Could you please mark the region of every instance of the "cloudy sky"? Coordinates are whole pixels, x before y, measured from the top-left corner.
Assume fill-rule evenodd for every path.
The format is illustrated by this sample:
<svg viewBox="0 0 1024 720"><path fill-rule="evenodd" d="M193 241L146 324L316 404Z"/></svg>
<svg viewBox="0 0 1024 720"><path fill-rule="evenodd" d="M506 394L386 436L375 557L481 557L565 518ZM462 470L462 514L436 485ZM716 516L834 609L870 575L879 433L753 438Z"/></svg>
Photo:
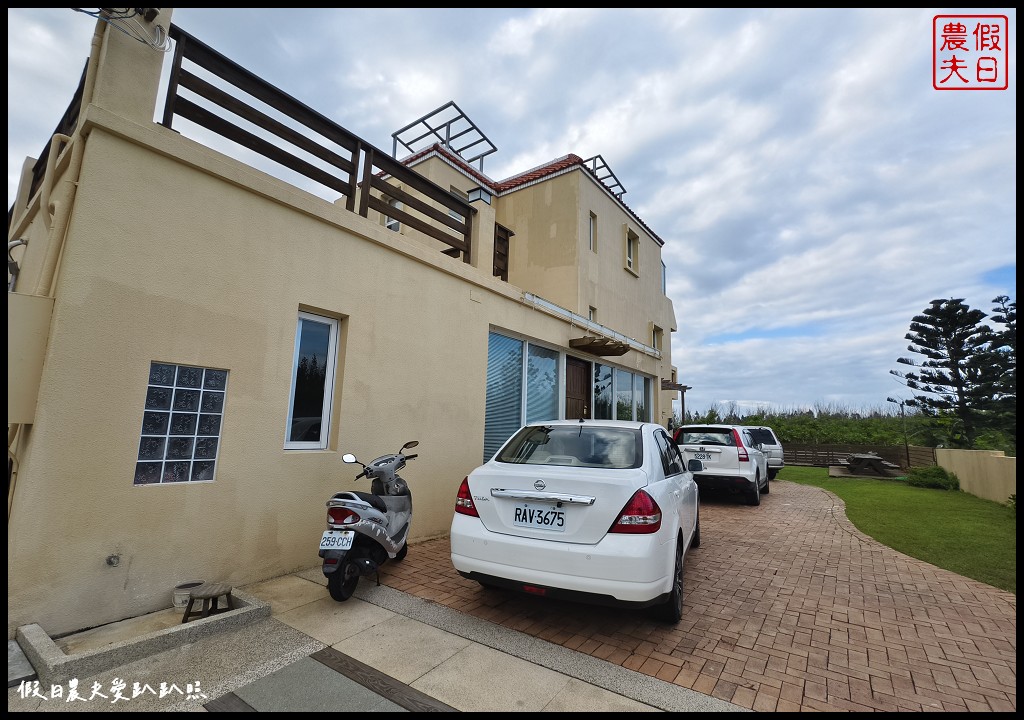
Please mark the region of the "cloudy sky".
<svg viewBox="0 0 1024 720"><path fill-rule="evenodd" d="M911 397L888 372L906 352L908 323L934 299L954 297L988 313L997 294L1016 300L1016 18L1015 9L678 10L626 9L175 9L173 23L381 149L391 150L391 133L453 100L499 149L485 159L484 172L497 181L570 153L602 157L627 191L622 199L666 242L663 253L678 325L671 352L691 410L726 408L893 410L886 396ZM13 202L22 161L38 155L69 102L87 56L95 20L70 9L8 9L8 206ZM937 91L932 84L934 15L1007 15L1009 31L1007 91Z"/></svg>

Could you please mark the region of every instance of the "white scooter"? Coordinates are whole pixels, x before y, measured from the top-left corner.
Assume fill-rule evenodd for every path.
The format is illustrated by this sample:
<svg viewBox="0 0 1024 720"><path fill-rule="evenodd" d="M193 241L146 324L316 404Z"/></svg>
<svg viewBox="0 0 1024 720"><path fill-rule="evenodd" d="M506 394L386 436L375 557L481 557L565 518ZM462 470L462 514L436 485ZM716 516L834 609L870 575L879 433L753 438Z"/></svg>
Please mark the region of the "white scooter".
<svg viewBox="0 0 1024 720"><path fill-rule="evenodd" d="M352 453L343 455L343 462L362 465L363 469L355 478L370 477L371 492L346 491L335 494L327 503L327 530L322 534L319 555L323 560L322 570L327 579L330 596L337 601L345 601L351 597L361 576L375 575L379 586L379 567L389 559L402 560L408 552L407 540L412 516L412 496L407 484L397 473L417 454L406 455L403 451L417 446L419 441L411 441L404 444L398 453L380 456L364 466Z"/></svg>

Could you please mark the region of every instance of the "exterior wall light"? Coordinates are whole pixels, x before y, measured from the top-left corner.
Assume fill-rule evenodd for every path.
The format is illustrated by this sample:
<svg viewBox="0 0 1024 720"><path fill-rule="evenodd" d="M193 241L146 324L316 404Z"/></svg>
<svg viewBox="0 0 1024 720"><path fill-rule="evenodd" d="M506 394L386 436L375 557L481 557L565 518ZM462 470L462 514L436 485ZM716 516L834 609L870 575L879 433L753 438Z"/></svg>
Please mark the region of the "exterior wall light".
<svg viewBox="0 0 1024 720"><path fill-rule="evenodd" d="M491 204L492 194L483 187L479 186L469 191L468 198L471 203L480 200L489 205Z"/></svg>

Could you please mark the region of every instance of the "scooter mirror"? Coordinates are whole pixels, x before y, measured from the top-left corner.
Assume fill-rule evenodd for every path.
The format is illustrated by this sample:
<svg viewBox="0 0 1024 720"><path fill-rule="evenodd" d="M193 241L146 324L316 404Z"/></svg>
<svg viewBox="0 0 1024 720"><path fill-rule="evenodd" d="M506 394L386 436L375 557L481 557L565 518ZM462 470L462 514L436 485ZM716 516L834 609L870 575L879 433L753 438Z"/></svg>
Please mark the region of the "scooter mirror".
<svg viewBox="0 0 1024 720"><path fill-rule="evenodd" d="M410 441L406 443L402 446L403 450L412 448L418 446L418 441Z"/></svg>
<svg viewBox="0 0 1024 720"><path fill-rule="evenodd" d="M347 453L342 456L343 462L349 464L356 463L357 461L356 457L352 453Z"/></svg>

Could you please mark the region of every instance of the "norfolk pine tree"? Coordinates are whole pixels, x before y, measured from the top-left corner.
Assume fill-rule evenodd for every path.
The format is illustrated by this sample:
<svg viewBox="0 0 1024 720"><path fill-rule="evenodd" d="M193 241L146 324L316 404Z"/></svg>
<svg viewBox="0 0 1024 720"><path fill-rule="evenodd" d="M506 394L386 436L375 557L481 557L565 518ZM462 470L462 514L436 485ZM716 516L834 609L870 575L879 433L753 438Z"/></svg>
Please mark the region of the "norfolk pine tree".
<svg viewBox="0 0 1024 720"><path fill-rule="evenodd" d="M920 361L905 357L898 358L896 362L913 367L914 371L889 370L916 394L905 404L918 408L926 416L950 421L949 436L953 446L973 448L980 424L984 424L983 413L991 408L999 377L999 369L990 350L993 334L991 328L980 323L988 316L983 312L971 309L960 299L934 299L928 308L913 318L905 338L911 342L907 349L925 357Z"/></svg>
<svg viewBox="0 0 1024 720"><path fill-rule="evenodd" d="M993 371L996 375L990 409L990 426L1006 434L1011 438L1016 438L1016 302L1010 302L1009 296L1001 295L991 300L994 305L990 318L993 322L1001 325L1001 329L993 330L989 339L989 355L988 360L993 366Z"/></svg>

